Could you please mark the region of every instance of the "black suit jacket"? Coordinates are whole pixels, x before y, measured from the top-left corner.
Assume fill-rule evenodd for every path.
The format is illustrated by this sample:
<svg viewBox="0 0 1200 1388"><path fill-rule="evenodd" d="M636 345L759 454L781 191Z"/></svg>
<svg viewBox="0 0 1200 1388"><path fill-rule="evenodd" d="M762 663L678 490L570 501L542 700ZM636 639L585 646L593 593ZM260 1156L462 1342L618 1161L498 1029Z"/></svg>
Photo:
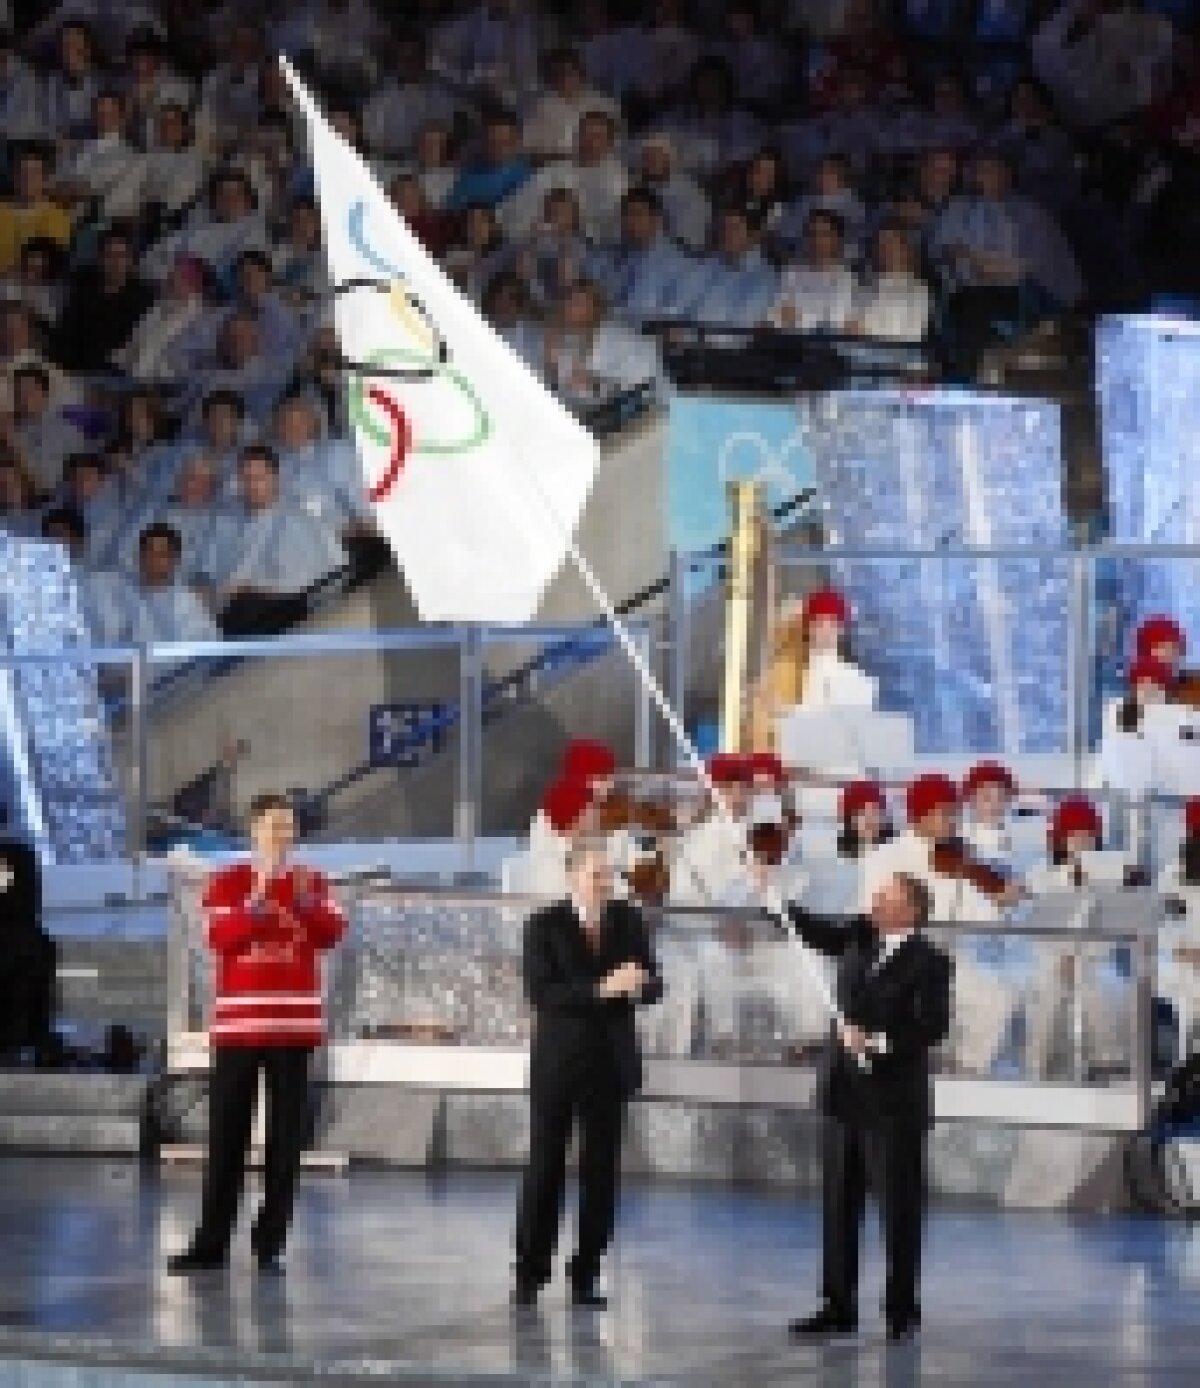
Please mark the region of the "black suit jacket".
<svg viewBox="0 0 1200 1388"><path fill-rule="evenodd" d="M611 901L604 910L598 944L594 949L586 942L578 916L567 899L532 913L524 928L522 970L525 995L535 1015L531 1053L530 1092L548 1098L574 1093L580 1085L612 1084L623 1098L631 1095L641 1086L642 1070L632 998L601 998L597 992L600 979L625 962L637 962L651 977L638 1002L652 1003L662 996L663 984L643 916L630 902Z"/></svg>
<svg viewBox="0 0 1200 1388"><path fill-rule="evenodd" d="M887 1043L886 1054L873 1054L866 1070L839 1041L832 1027L820 1075L819 1098L823 1112L839 1117L865 1121L877 1118L908 1120L927 1126L933 1114L929 1051L946 1037L950 1020L952 965L949 957L918 932L907 937L880 967L873 969L878 936L869 918L860 916L838 919L822 918L792 904L788 912L800 938L809 946L837 960L836 999L845 1019L872 1034L882 1033Z"/></svg>

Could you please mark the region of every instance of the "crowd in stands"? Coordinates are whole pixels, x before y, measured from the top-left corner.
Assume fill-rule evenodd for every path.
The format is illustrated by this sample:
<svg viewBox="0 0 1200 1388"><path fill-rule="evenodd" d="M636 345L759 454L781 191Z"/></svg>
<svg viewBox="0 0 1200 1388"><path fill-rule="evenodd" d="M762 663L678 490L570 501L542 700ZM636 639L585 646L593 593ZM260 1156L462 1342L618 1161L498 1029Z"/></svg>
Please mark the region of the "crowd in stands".
<svg viewBox="0 0 1200 1388"><path fill-rule="evenodd" d="M318 208L301 124L275 57L285 51L311 80L333 125L363 154L424 244L536 373L581 413L662 376L662 350L684 323L921 343L953 379L971 378L990 344L1053 331L1071 315L1199 294L1200 104L1193 0L592 0L536 5L530 0L263 0L0 0L0 520L11 532L59 537L81 562L87 612L102 642L280 630L304 614L307 593L332 573L369 573L381 556L363 500L341 395Z"/></svg>

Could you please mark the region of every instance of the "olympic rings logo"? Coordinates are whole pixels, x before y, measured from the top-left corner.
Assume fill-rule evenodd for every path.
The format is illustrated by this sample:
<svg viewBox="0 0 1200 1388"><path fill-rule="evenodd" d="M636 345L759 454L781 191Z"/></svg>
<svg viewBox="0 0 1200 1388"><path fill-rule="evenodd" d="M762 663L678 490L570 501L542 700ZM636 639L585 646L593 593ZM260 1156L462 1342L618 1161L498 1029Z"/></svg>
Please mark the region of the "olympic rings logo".
<svg viewBox="0 0 1200 1388"><path fill-rule="evenodd" d="M374 249L365 236L365 203L360 199L351 206L347 220L348 236L366 265L387 277L383 280L355 279L336 286L333 294L340 296L363 290L387 295L392 315L417 341L417 346L379 348L359 362L343 358L339 364L349 377L349 410L352 423L374 444L392 449L385 472L367 491L373 504L383 500L394 491L410 455L422 454L446 456L467 452L482 445L492 433L491 419L473 384L449 359L448 349L429 314L406 285L403 272ZM410 417L392 391L374 383L380 380L401 381L414 384L443 380L450 384L470 408L469 424L458 436L447 439L416 438Z"/></svg>
<svg viewBox="0 0 1200 1388"><path fill-rule="evenodd" d="M722 440L718 454L718 477L722 484L735 480L747 480L774 487L777 491L788 492L794 488L797 479L787 465L793 457L803 458L806 438L802 430L798 427L779 447L777 452L762 434L753 430L734 430ZM756 467L748 471L735 466L735 455L741 451L749 451L753 456Z"/></svg>

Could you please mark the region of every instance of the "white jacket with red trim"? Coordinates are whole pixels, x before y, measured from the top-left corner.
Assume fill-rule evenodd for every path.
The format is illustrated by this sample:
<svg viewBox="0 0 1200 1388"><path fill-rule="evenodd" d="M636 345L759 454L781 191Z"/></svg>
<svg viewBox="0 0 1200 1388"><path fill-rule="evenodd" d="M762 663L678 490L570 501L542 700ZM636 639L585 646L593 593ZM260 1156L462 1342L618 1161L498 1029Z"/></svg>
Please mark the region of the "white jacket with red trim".
<svg viewBox="0 0 1200 1388"><path fill-rule="evenodd" d="M318 1046L325 1039L319 955L337 944L346 927L346 917L332 897L327 880L319 873L291 866L272 877L257 903L253 903L256 870L247 862L218 871L209 880L204 897L207 942L215 957L215 999L208 1039L216 1046Z"/></svg>

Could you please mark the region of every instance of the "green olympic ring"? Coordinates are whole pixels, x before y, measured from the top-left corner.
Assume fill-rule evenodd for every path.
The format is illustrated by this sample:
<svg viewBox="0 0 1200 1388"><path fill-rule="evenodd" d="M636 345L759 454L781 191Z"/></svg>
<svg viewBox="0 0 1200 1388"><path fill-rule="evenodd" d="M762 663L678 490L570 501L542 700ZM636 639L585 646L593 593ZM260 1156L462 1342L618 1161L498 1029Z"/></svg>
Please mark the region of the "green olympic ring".
<svg viewBox="0 0 1200 1388"><path fill-rule="evenodd" d="M414 436L412 451L416 453L445 454L464 452L481 445L491 433L491 422L474 388L462 373L450 363L442 362L418 350L401 348L388 348L367 355L364 365L386 366L407 365L427 368L435 375L444 376L458 388L471 404L475 415L472 432L462 438L448 441L426 441ZM370 375L369 371L360 371L354 374L350 389L349 404L352 421L378 446L389 446L392 441L391 429L377 424L368 412L363 378Z"/></svg>

